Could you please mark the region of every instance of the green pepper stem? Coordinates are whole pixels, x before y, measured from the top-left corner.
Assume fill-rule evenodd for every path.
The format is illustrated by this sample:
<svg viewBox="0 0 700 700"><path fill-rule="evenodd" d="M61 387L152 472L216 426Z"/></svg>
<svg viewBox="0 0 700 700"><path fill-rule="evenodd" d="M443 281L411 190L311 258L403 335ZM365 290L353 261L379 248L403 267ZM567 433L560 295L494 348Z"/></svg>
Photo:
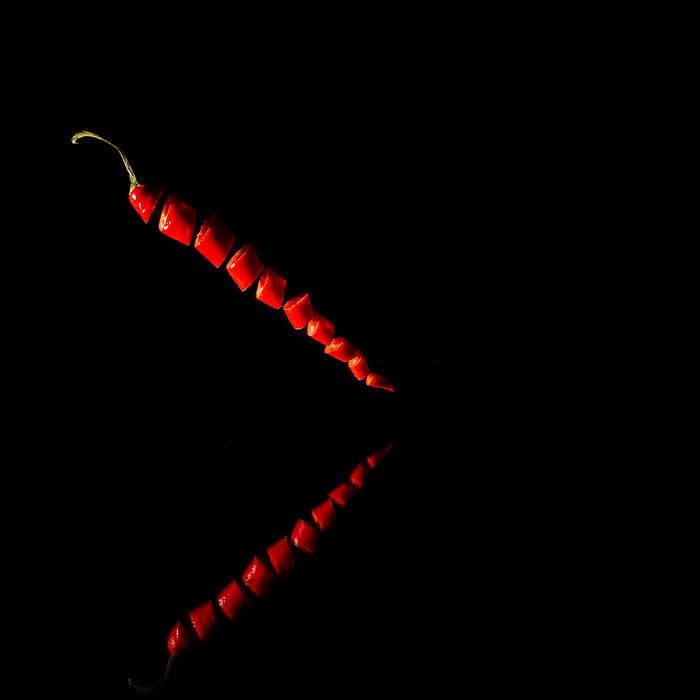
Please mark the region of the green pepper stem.
<svg viewBox="0 0 700 700"><path fill-rule="evenodd" d="M143 686L138 684L130 678L128 682L130 688L142 695L149 695L161 687L166 681L171 674L174 663L175 656L170 655L163 675L159 681L149 686Z"/></svg>
<svg viewBox="0 0 700 700"><path fill-rule="evenodd" d="M130 179L130 192L136 187L140 185L129 162L122 150L117 146L104 138L92 132L86 131L81 131L76 133L72 136L71 141L75 145L80 138L87 137L94 138L107 144L116 150L120 155L125 166Z"/></svg>

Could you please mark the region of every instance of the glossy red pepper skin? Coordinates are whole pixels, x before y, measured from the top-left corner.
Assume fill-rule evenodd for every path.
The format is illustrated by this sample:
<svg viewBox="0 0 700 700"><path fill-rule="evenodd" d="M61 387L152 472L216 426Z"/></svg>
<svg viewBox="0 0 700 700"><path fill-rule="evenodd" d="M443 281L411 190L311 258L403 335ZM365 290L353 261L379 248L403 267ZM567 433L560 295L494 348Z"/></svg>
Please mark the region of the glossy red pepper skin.
<svg viewBox="0 0 700 700"><path fill-rule="evenodd" d="M286 303L283 308L286 315L292 326L297 330L305 328L311 319L313 313L313 309L310 301L310 297L308 293L304 293L294 298Z"/></svg>
<svg viewBox="0 0 700 700"><path fill-rule="evenodd" d="M240 248L226 265L227 271L242 292L249 288L262 272L264 267L252 244L248 243Z"/></svg>
<svg viewBox="0 0 700 700"><path fill-rule="evenodd" d="M255 556L249 564L242 576L243 583L257 596L261 598L267 597L271 592L276 580L276 575L272 567L267 564L260 558Z"/></svg>
<svg viewBox="0 0 700 700"><path fill-rule="evenodd" d="M366 378L366 384L371 387L381 388L389 391L394 392L395 390L393 385L390 381L378 374L370 371Z"/></svg>
<svg viewBox="0 0 700 700"><path fill-rule="evenodd" d="M327 345L324 352L337 359L343 362L349 362L358 352L357 348L351 344L348 340L343 337L336 337Z"/></svg>
<svg viewBox="0 0 700 700"><path fill-rule="evenodd" d="M364 463L359 463L352 472L350 476L350 482L358 488L362 488L366 483L371 470Z"/></svg>
<svg viewBox="0 0 700 700"><path fill-rule="evenodd" d="M170 193L167 198L162 211L159 223L159 230L167 236L184 244L189 245L193 236L196 219L196 210L181 199L176 195Z"/></svg>
<svg viewBox="0 0 700 700"><path fill-rule="evenodd" d="M328 530L334 523L336 519L335 509L331 500L327 499L320 504L315 508L311 512L312 517L322 532Z"/></svg>
<svg viewBox="0 0 700 700"><path fill-rule="evenodd" d="M394 444L390 443L380 450L368 456L366 459L367 464L373 469L393 450Z"/></svg>
<svg viewBox="0 0 700 700"><path fill-rule="evenodd" d="M330 499L336 504L344 508L348 506L349 503L358 491L357 487L347 483L342 483L334 489L328 494Z"/></svg>
<svg viewBox="0 0 700 700"><path fill-rule="evenodd" d="M295 565L295 561L293 552L286 536L285 536L272 545L267 549L268 556L277 574L282 576L292 571Z"/></svg>
<svg viewBox="0 0 700 700"><path fill-rule="evenodd" d="M165 190L161 185L141 184L133 188L129 195L129 201L145 223L147 223L156 207Z"/></svg>
<svg viewBox="0 0 700 700"><path fill-rule="evenodd" d="M282 306L286 284L286 280L268 266L261 275L256 292L256 298L273 308L278 309Z"/></svg>
<svg viewBox="0 0 700 700"><path fill-rule="evenodd" d="M330 343L334 336L335 328L333 323L316 311L313 312L308 324L307 333L310 337L326 346Z"/></svg>
<svg viewBox="0 0 700 700"><path fill-rule="evenodd" d="M250 607L251 601L235 579L218 595L217 602L220 609L230 622L234 622L239 619L244 612Z"/></svg>
<svg viewBox="0 0 700 700"><path fill-rule="evenodd" d="M211 601L207 601L190 612L189 617L196 634L200 641L205 641L213 637L215 630L218 625L218 618L216 614L214 603Z"/></svg>
<svg viewBox="0 0 700 700"><path fill-rule="evenodd" d="M194 246L197 251L216 267L219 268L231 251L235 242L236 237L225 224L221 221L217 215L212 215L203 222L197 235Z"/></svg>
<svg viewBox="0 0 700 700"><path fill-rule="evenodd" d="M319 533L313 526L300 519L299 519L295 525L291 535L291 541L295 546L307 554L312 555L317 549L319 542Z"/></svg>
<svg viewBox="0 0 700 700"><path fill-rule="evenodd" d="M365 380L370 371L367 363L363 355L360 351L357 351L355 355L348 361L348 366L355 378L361 381Z"/></svg>
<svg viewBox="0 0 700 700"><path fill-rule="evenodd" d="M171 655L175 656L179 656L185 653L196 644L197 638L192 630L181 622L178 621L171 630L168 640L168 648Z"/></svg>

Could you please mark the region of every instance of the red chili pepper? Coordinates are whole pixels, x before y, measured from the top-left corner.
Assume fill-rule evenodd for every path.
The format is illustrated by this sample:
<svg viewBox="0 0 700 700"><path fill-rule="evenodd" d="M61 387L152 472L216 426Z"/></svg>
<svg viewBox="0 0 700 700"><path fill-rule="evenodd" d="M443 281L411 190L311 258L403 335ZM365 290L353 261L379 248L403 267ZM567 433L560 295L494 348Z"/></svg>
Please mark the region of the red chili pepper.
<svg viewBox="0 0 700 700"><path fill-rule="evenodd" d="M222 264L231 251L235 241L236 237L225 224L221 221L217 215L212 215L203 222L195 241L194 247L199 252L217 268Z"/></svg>
<svg viewBox="0 0 700 700"><path fill-rule="evenodd" d="M355 468L351 474L349 478L351 483L355 485L356 487L361 488L366 484L367 480L370 470L365 464L359 463Z"/></svg>
<svg viewBox="0 0 700 700"><path fill-rule="evenodd" d="M346 339L342 337L336 337L327 345L324 352L341 361L348 362L357 354L358 350Z"/></svg>
<svg viewBox="0 0 700 700"><path fill-rule="evenodd" d="M291 540L294 545L306 553L310 555L314 553L319 543L319 534L314 527L299 518L291 534Z"/></svg>
<svg viewBox="0 0 700 700"><path fill-rule="evenodd" d="M374 372L370 372L367 376L366 380L366 384L371 387L375 387L385 389L389 391L394 392L395 390L392 383L388 380Z"/></svg>
<svg viewBox="0 0 700 700"><path fill-rule="evenodd" d="M360 351L358 351L353 358L349 360L348 365L349 368L355 377L359 380L365 380L369 372L369 367L363 355Z"/></svg>
<svg viewBox="0 0 700 700"><path fill-rule="evenodd" d="M394 446L393 441L380 450L370 455L365 460L372 469L376 467L392 450Z"/></svg>
<svg viewBox="0 0 700 700"><path fill-rule="evenodd" d="M168 638L168 648L172 656L178 656L187 652L197 641L195 634L189 627L185 626L182 622L178 621L173 627Z"/></svg>
<svg viewBox="0 0 700 700"><path fill-rule="evenodd" d="M253 283L261 273L264 267L257 254L252 244L248 243L241 247L231 259L225 267L240 289L244 291L253 284Z"/></svg>
<svg viewBox="0 0 700 700"><path fill-rule="evenodd" d="M276 580L275 571L260 558L255 556L249 564L243 574L242 579L243 583L256 595L261 598L267 597L270 593Z"/></svg>
<svg viewBox="0 0 700 700"><path fill-rule="evenodd" d="M351 499L355 496L358 491L357 487L347 483L342 483L330 492L328 493L329 497L333 502L342 507L347 507Z"/></svg>
<svg viewBox="0 0 700 700"><path fill-rule="evenodd" d="M267 549L268 556L277 574L281 576L291 572L295 565L295 561L293 552L286 536L285 536L272 545Z"/></svg>
<svg viewBox="0 0 700 700"><path fill-rule="evenodd" d="M308 293L304 293L287 302L283 308L286 315L291 324L295 329L299 330L307 326L313 314L313 310Z"/></svg>
<svg viewBox="0 0 700 700"><path fill-rule="evenodd" d="M262 274L256 292L256 298L275 309L279 309L283 303L286 284L286 280L273 270L267 266Z"/></svg>
<svg viewBox="0 0 700 700"><path fill-rule="evenodd" d="M334 324L326 318L316 311L314 311L308 324L307 333L310 337L323 344L324 346L329 344L333 338L335 329Z"/></svg>
<svg viewBox="0 0 700 700"><path fill-rule="evenodd" d="M169 237L186 245L190 244L194 231L196 219L196 210L185 202L175 194L170 193L167 198L162 211L159 223L159 230Z"/></svg>
<svg viewBox="0 0 700 700"><path fill-rule="evenodd" d="M311 511L312 517L317 524L320 530L323 532L330 528L334 523L336 519L335 509L331 500L327 499Z"/></svg>
<svg viewBox="0 0 700 700"><path fill-rule="evenodd" d="M223 613L231 622L235 622L250 606L251 602L237 581L233 580L218 596L217 601L219 607Z"/></svg>
<svg viewBox="0 0 700 700"><path fill-rule="evenodd" d="M190 612L189 617L195 632L201 641L206 641L212 637L218 624L218 618L216 614L214 603L211 601L207 601Z"/></svg>
<svg viewBox="0 0 700 700"><path fill-rule="evenodd" d="M130 201L135 210L138 212L144 222L147 223L156 207L165 190L161 185L141 184L132 189L129 196Z"/></svg>

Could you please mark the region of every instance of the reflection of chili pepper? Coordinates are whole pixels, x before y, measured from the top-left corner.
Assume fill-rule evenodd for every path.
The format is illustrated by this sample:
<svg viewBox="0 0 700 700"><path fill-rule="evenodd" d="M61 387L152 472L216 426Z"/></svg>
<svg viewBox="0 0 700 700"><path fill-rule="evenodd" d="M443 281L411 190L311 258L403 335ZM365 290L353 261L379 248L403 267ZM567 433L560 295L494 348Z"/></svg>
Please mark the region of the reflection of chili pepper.
<svg viewBox="0 0 700 700"><path fill-rule="evenodd" d="M314 311L308 324L307 333L310 337L325 345L329 344L333 338L335 329L334 324L316 311Z"/></svg>
<svg viewBox="0 0 700 700"><path fill-rule="evenodd" d="M335 509L331 500L329 499L324 501L318 506L311 511L312 517L321 531L327 530L335 522L336 518Z"/></svg>
<svg viewBox="0 0 700 700"><path fill-rule="evenodd" d="M388 380L374 372L370 372L366 378L366 384L371 387L383 388L393 393L395 390L392 383Z"/></svg>
<svg viewBox="0 0 700 700"><path fill-rule="evenodd" d="M264 267L257 254L252 244L248 243L238 250L226 265L226 269L240 289L244 291L254 282L261 273Z"/></svg>
<svg viewBox="0 0 700 700"><path fill-rule="evenodd" d="M267 550L268 556L277 574L281 576L291 572L295 565L294 555L287 537L285 536L272 545Z"/></svg>
<svg viewBox="0 0 700 700"><path fill-rule="evenodd" d="M305 328L311 319L313 310L308 293L304 293L287 302L283 308L291 325L297 330Z"/></svg>
<svg viewBox="0 0 700 700"><path fill-rule="evenodd" d="M194 247L208 260L216 267L220 267L230 252L234 244L236 237L220 219L217 215L212 215L203 222L195 241Z"/></svg>
<svg viewBox="0 0 700 700"><path fill-rule="evenodd" d="M360 351L358 351L353 358L349 360L348 365L349 368L355 377L359 380L365 380L369 372L369 367L363 355Z"/></svg>
<svg viewBox="0 0 700 700"><path fill-rule="evenodd" d="M256 297L261 301L278 310L284 301L284 293L286 284L286 280L273 270L267 266L261 276L256 293Z"/></svg>
<svg viewBox="0 0 700 700"><path fill-rule="evenodd" d="M170 193L167 198L162 211L159 224L159 230L166 235L186 245L190 244L194 232L196 217L196 210L181 199L176 195Z"/></svg>
<svg viewBox="0 0 700 700"><path fill-rule="evenodd" d="M358 351L348 340L342 337L336 337L327 345L324 352L343 362L348 362L355 356Z"/></svg>
<svg viewBox="0 0 700 700"><path fill-rule="evenodd" d="M318 546L319 539L319 535L316 529L301 519L297 521L291 535L291 541L296 547L308 554L313 554Z"/></svg>
<svg viewBox="0 0 700 700"><path fill-rule="evenodd" d="M275 582L276 576L274 570L260 558L256 556L251 561L242 576L243 583L257 596L261 598L267 597L270 593Z"/></svg>

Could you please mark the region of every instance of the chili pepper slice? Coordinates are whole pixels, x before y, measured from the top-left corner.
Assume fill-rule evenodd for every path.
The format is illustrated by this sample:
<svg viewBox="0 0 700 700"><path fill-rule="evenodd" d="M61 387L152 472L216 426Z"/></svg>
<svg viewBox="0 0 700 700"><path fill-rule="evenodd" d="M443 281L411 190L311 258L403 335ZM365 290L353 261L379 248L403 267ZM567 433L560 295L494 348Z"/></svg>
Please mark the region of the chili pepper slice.
<svg viewBox="0 0 700 700"><path fill-rule="evenodd" d="M243 583L256 595L261 598L267 597L270 593L276 580L275 571L260 558L256 556L251 561L242 576Z"/></svg>
<svg viewBox="0 0 700 700"><path fill-rule="evenodd" d="M267 267L260 278L256 292L256 298L275 309L279 309L283 303L286 284L286 280L271 268Z"/></svg>
<svg viewBox="0 0 700 700"><path fill-rule="evenodd" d="M356 487L361 488L366 484L367 480L370 470L365 464L359 463L355 468L351 474L349 478L351 483L355 485Z"/></svg>
<svg viewBox="0 0 700 700"><path fill-rule="evenodd" d="M293 552L286 536L285 536L272 545L267 549L268 556L277 574L281 576L290 572L295 567L295 561Z"/></svg>
<svg viewBox="0 0 700 700"><path fill-rule="evenodd" d="M236 580L234 580L218 595L217 602L224 615L232 622L236 621L250 606L250 600Z"/></svg>
<svg viewBox="0 0 700 700"><path fill-rule="evenodd" d="M291 537L292 543L298 548L310 555L314 554L319 542L319 534L313 526L300 519L299 518L292 532Z"/></svg>
<svg viewBox="0 0 700 700"><path fill-rule="evenodd" d="M341 361L348 362L356 355L358 351L348 340L343 337L336 337L327 345L324 352Z"/></svg>
<svg viewBox="0 0 700 700"><path fill-rule="evenodd" d="M307 326L313 314L313 310L308 293L304 293L287 302L283 308L286 315L291 324L295 329L299 330Z"/></svg>
<svg viewBox="0 0 700 700"><path fill-rule="evenodd" d="M336 520L336 516L335 509L331 500L327 499L311 511L312 517L322 532L330 528Z"/></svg>
<svg viewBox="0 0 700 700"><path fill-rule="evenodd" d="M226 265L227 270L241 291L245 291L257 278L261 273L264 266L260 260L252 244L248 243L241 247Z"/></svg>
<svg viewBox="0 0 700 700"><path fill-rule="evenodd" d="M366 384L371 387L381 388L393 392L395 391L393 384L390 381L378 374L370 371L366 378Z"/></svg>
<svg viewBox="0 0 700 700"><path fill-rule="evenodd" d="M308 324L307 333L310 337L316 340L324 345L328 345L332 340L334 335L335 327L333 323L316 311L314 311Z"/></svg>
<svg viewBox="0 0 700 700"><path fill-rule="evenodd" d="M393 441L380 450L370 455L365 460L372 469L376 467L378 463L382 461L392 450L394 446Z"/></svg>
<svg viewBox="0 0 700 700"><path fill-rule="evenodd" d="M358 491L357 487L347 483L342 483L330 492L328 493L329 497L333 502L342 507L347 507L350 501Z"/></svg>
<svg viewBox="0 0 700 700"><path fill-rule="evenodd" d="M197 642L197 638L194 633L190 628L185 626L182 622L178 621L171 630L168 640L168 649L173 656L178 656L185 653Z"/></svg>
<svg viewBox="0 0 700 700"><path fill-rule="evenodd" d="M161 214L159 225L159 230L169 237L186 245L190 244L194 230L196 218L196 210L176 195L170 193L167 198Z"/></svg>
<svg viewBox="0 0 700 700"><path fill-rule="evenodd" d="M211 638L218 623L218 619L216 613L213 601L208 601L194 609L188 614L196 634L201 641L205 641Z"/></svg>
<svg viewBox="0 0 700 700"><path fill-rule="evenodd" d="M134 209L138 212L144 223L148 222L160 199L165 190L161 185L141 184L132 189L129 195L129 199Z"/></svg>
<svg viewBox="0 0 700 700"><path fill-rule="evenodd" d="M349 360L348 365L349 368L355 377L359 380L365 380L369 372L369 367L362 353L358 350L354 356Z"/></svg>
<svg viewBox="0 0 700 700"><path fill-rule="evenodd" d="M217 215L210 215L202 224L195 240L194 247L208 260L217 268L221 266L225 259L229 254L234 244L236 237Z"/></svg>

